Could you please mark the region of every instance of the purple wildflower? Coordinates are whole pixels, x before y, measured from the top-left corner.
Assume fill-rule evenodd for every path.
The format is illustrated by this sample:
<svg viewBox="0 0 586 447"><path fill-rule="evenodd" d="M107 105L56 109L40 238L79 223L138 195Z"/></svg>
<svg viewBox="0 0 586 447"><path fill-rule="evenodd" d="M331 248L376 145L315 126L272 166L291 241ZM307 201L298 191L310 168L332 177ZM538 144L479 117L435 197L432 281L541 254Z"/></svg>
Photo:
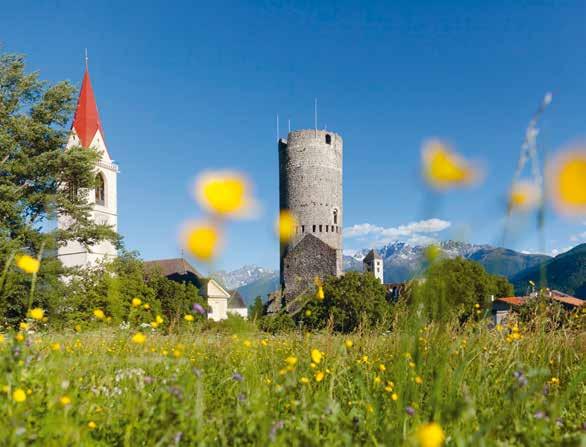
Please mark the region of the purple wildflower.
<svg viewBox="0 0 586 447"><path fill-rule="evenodd" d="M232 379L238 382L242 382L244 379L244 378L240 373L236 372L232 375Z"/></svg>
<svg viewBox="0 0 586 447"><path fill-rule="evenodd" d="M523 373L522 371L515 371L513 374L516 379L520 387L526 386L528 383L528 381L526 377Z"/></svg>
<svg viewBox="0 0 586 447"><path fill-rule="evenodd" d="M410 416L413 416L415 414L415 410L414 408L410 406L406 406L405 409L406 413Z"/></svg>
<svg viewBox="0 0 586 447"><path fill-rule="evenodd" d="M283 428L284 426L284 421L280 420L279 420L275 422L272 427L269 435L272 441L273 441L276 439L277 431Z"/></svg>
<svg viewBox="0 0 586 447"><path fill-rule="evenodd" d="M537 411L534 415L535 419L536 419L540 420L545 418L546 416L545 412L541 411Z"/></svg>
<svg viewBox="0 0 586 447"><path fill-rule="evenodd" d="M203 306L198 303L194 303L192 307L193 311L202 315L205 315L206 313L205 308L204 310Z"/></svg>

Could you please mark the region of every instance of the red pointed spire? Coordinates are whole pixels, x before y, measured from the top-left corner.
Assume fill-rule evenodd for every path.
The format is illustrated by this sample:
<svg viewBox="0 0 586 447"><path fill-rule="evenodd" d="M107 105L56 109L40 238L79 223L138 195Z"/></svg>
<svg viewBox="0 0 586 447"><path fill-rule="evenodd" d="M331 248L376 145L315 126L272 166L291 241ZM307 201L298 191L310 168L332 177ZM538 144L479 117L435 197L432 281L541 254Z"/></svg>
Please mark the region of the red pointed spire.
<svg viewBox="0 0 586 447"><path fill-rule="evenodd" d="M100 130L103 139L104 134L99 117L98 111L89 75L89 71L86 63L86 68L83 80L72 127L75 131L80 140L81 146L86 148L89 147L97 131Z"/></svg>

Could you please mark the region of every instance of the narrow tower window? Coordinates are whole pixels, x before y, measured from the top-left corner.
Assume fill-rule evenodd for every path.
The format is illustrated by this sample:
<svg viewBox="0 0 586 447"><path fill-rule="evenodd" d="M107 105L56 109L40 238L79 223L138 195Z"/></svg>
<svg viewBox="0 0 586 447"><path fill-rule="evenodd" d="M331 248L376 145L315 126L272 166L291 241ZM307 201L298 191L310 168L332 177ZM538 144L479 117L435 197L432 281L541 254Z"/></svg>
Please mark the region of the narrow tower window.
<svg viewBox="0 0 586 447"><path fill-rule="evenodd" d="M95 200L96 204L103 205L105 205L105 183L102 174L98 174L96 177L95 194Z"/></svg>
<svg viewBox="0 0 586 447"><path fill-rule="evenodd" d="M322 225L319 225L319 231L321 234L322 230Z"/></svg>
<svg viewBox="0 0 586 447"><path fill-rule="evenodd" d="M301 232L304 233L305 231L305 227L303 224L301 227Z"/></svg>
<svg viewBox="0 0 586 447"><path fill-rule="evenodd" d="M335 209L333 211L333 221L334 225L337 225L338 221L337 223L338 217L338 211L339 210Z"/></svg>
<svg viewBox="0 0 586 447"><path fill-rule="evenodd" d="M326 134L325 139L326 144L331 144L331 136L330 134Z"/></svg>
<svg viewBox="0 0 586 447"><path fill-rule="evenodd" d="M316 225L313 225L312 228L312 232L315 233L316 231Z"/></svg>

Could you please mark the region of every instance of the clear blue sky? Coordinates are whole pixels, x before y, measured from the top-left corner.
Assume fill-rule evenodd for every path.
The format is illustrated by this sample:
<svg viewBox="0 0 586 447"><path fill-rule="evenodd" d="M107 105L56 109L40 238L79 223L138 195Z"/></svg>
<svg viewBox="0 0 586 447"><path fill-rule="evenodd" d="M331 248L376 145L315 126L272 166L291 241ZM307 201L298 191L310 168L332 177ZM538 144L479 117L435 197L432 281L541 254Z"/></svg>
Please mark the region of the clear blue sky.
<svg viewBox="0 0 586 447"><path fill-rule="evenodd" d="M549 152L586 134L586 4L583 0L551 2L505 1L291 1L203 2L181 1L57 1L11 2L2 6L0 38L4 51L26 53L29 67L51 81L67 79L80 86L83 70L83 50L89 48L91 74L110 153L119 162L119 228L129 249L138 249L146 259L178 256L177 231L183 220L201 215L188 192L193 177L203 169L234 168L250 175L264 210L259 220L232 224L229 228L227 249L213 268L235 268L247 263L278 267L278 247L271 230L278 205L278 182L275 114L280 113L283 135L289 117L293 128L313 127L313 97L319 97L319 125L338 131L344 138L344 202L346 227L365 223L390 228L432 217L452 223L442 232L422 234L442 238L456 237L479 243L499 243L505 196L528 120L545 92L551 89L555 98L543 121L540 143ZM418 174L420 144L429 136L445 137L464 154L482 162L488 175L482 185L466 191L451 193L440 200L426 200ZM549 213L546 230L547 251L574 246L586 229L586 222L560 220ZM508 245L519 250L539 250L538 242L529 223ZM367 247L373 240L347 239L347 248Z"/></svg>

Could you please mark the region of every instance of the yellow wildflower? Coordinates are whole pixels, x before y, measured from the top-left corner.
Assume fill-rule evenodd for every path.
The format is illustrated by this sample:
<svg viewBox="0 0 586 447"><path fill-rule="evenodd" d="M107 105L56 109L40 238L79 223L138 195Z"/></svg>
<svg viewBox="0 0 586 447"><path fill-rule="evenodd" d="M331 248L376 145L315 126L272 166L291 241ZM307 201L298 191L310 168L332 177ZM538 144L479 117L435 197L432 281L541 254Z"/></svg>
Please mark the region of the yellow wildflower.
<svg viewBox="0 0 586 447"><path fill-rule="evenodd" d="M555 385L559 385L560 381L559 378L555 377L552 377L549 382L551 383L549 384Z"/></svg>
<svg viewBox="0 0 586 447"><path fill-rule="evenodd" d="M415 379L415 383L418 384L422 384L423 382L423 378L419 376L416 376Z"/></svg>
<svg viewBox="0 0 586 447"><path fill-rule="evenodd" d="M102 309L96 308L98 309L94 309L93 314L95 318L99 320L103 320L105 318L105 314Z"/></svg>
<svg viewBox="0 0 586 447"><path fill-rule="evenodd" d="M164 321L163 317L159 315L157 315L155 319L155 320L158 324L162 324Z"/></svg>
<svg viewBox="0 0 586 447"><path fill-rule="evenodd" d="M308 384L309 383L309 379L306 377L304 376L300 378L300 383L304 384Z"/></svg>
<svg viewBox="0 0 586 447"><path fill-rule="evenodd" d="M28 323L24 322L20 322L19 325L19 329L23 330L27 330L29 327Z"/></svg>
<svg viewBox="0 0 586 447"><path fill-rule="evenodd" d="M25 338L23 333L22 332L18 332L15 336L16 341L23 342Z"/></svg>
<svg viewBox="0 0 586 447"><path fill-rule="evenodd" d="M473 168L462 158L451 150L451 148L440 140L435 139L424 142L422 153L423 172L426 180L432 187L439 189L444 189L472 182L476 176Z"/></svg>
<svg viewBox="0 0 586 447"><path fill-rule="evenodd" d="M0 333L0 344L3 344L5 342L5 338L3 334Z"/></svg>
<svg viewBox="0 0 586 447"><path fill-rule="evenodd" d="M291 240L295 235L297 227L297 220L294 214L287 210L282 210L279 215L278 221L276 226L277 234L281 243L285 244Z"/></svg>
<svg viewBox="0 0 586 447"><path fill-rule="evenodd" d="M150 326L154 329L158 328L159 324L158 322L154 321L153 320L150 324Z"/></svg>
<svg viewBox="0 0 586 447"><path fill-rule="evenodd" d="M325 296L324 294L323 287L322 286L318 286L316 293L316 298L321 301L324 300Z"/></svg>
<svg viewBox="0 0 586 447"><path fill-rule="evenodd" d="M62 396L61 398L60 396L59 402L63 407L67 406L71 404L71 399L67 396Z"/></svg>
<svg viewBox="0 0 586 447"><path fill-rule="evenodd" d="M13 400L18 403L20 403L24 402L27 398L26 394L24 390L20 388L16 388L18 389L15 389L12 395Z"/></svg>
<svg viewBox="0 0 586 447"><path fill-rule="evenodd" d="M397 393L393 393L391 396L391 398L393 401L397 401L399 396L398 395Z"/></svg>
<svg viewBox="0 0 586 447"><path fill-rule="evenodd" d="M311 357L312 361L316 364L318 364L321 362L322 358L322 354L319 350L314 348L311 352Z"/></svg>
<svg viewBox="0 0 586 447"><path fill-rule="evenodd" d="M30 312L30 316L35 320L39 321L43 319L45 311L41 308L32 308Z"/></svg>
<svg viewBox="0 0 586 447"><path fill-rule="evenodd" d="M250 348L252 346L252 342L249 340L244 340L243 342L243 346L247 348Z"/></svg>
<svg viewBox="0 0 586 447"><path fill-rule="evenodd" d="M149 303L145 303L143 306L143 309L148 310L152 307L150 305Z"/></svg>
<svg viewBox="0 0 586 447"><path fill-rule="evenodd" d="M139 298L133 298L131 302L133 308L134 307L138 307L142 304L142 300Z"/></svg>
<svg viewBox="0 0 586 447"><path fill-rule="evenodd" d="M528 211L536 208L539 204L542 196L540 186L533 181L525 180L520 180L513 183L509 196L509 204L508 202L509 211Z"/></svg>
<svg viewBox="0 0 586 447"><path fill-rule="evenodd" d="M16 266L25 272L30 274L37 273L40 267L40 261L28 255L20 255L16 257Z"/></svg>
<svg viewBox="0 0 586 447"><path fill-rule="evenodd" d="M74 329L76 332L80 332L81 330L81 326L78 324L77 323L74 327Z"/></svg>
<svg viewBox="0 0 586 447"><path fill-rule="evenodd" d="M441 427L438 423L432 422L420 426L417 430L416 434L416 438L418 442L420 447L439 447L444 444L445 439L445 435Z"/></svg>
<svg viewBox="0 0 586 447"><path fill-rule="evenodd" d="M305 315L306 317L310 317L312 314L311 309L310 311L309 309L305 311Z"/></svg>
<svg viewBox="0 0 586 447"><path fill-rule="evenodd" d="M194 257L202 261L210 261L216 256L220 248L221 238L221 234L219 229L211 223L204 222L202 223L192 223L188 224L183 232L183 244Z"/></svg>
<svg viewBox="0 0 586 447"><path fill-rule="evenodd" d="M378 385L379 384L381 383L382 379L381 380L380 376L375 376L374 381L374 383Z"/></svg>
<svg viewBox="0 0 586 447"><path fill-rule="evenodd" d="M285 361L290 367L294 367L297 363L298 360L297 357L293 356L290 356L286 358Z"/></svg>
<svg viewBox="0 0 586 447"><path fill-rule="evenodd" d="M97 428L97 424L93 421L89 421L87 425L90 430L95 430L93 429Z"/></svg>
<svg viewBox="0 0 586 447"><path fill-rule="evenodd" d="M53 343L51 343L50 347L52 351L60 351L61 349L61 345L59 343L55 342Z"/></svg>
<svg viewBox="0 0 586 447"><path fill-rule="evenodd" d="M202 207L215 214L223 216L238 216L250 211L254 204L253 200L250 193L250 186L247 180L239 173L227 171L205 172L196 180L195 191L196 199Z"/></svg>
<svg viewBox="0 0 586 447"><path fill-rule="evenodd" d="M384 364L380 364L379 367L379 371L383 372L386 371L386 366Z"/></svg>
<svg viewBox="0 0 586 447"><path fill-rule="evenodd" d="M189 322L190 322L194 321L194 316L190 314L186 314L184 317L184 321L185 320Z"/></svg>
<svg viewBox="0 0 586 447"><path fill-rule="evenodd" d="M319 371L315 373L315 379L317 382L321 382L324 378L325 374L323 373L325 372Z"/></svg>
<svg viewBox="0 0 586 447"><path fill-rule="evenodd" d="M353 341L349 339L346 339L344 343L346 348L350 349L353 345Z"/></svg>
<svg viewBox="0 0 586 447"><path fill-rule="evenodd" d="M146 337L143 333L139 332L138 332L132 336L131 341L136 344L141 344L145 343L146 339Z"/></svg>
<svg viewBox="0 0 586 447"><path fill-rule="evenodd" d="M582 214L586 213L586 146L565 150L557 156L548 164L547 171L547 183L549 191L549 196L557 210L565 214Z"/></svg>

